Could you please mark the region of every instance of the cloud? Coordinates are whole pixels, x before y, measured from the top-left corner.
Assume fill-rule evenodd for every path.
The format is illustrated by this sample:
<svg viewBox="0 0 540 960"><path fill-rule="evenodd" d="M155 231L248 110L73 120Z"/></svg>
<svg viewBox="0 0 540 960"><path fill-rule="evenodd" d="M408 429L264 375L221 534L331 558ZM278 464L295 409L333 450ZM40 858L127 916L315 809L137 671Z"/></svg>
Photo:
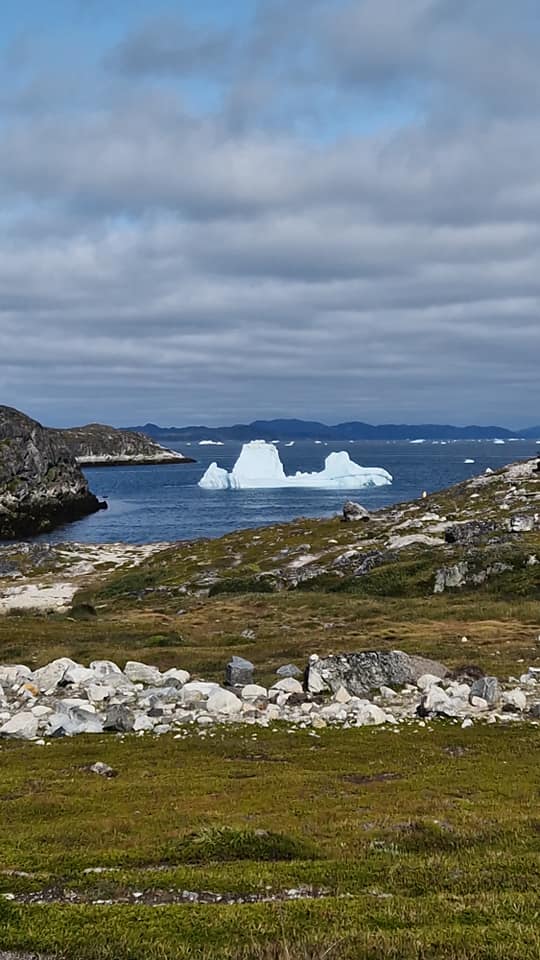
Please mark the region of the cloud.
<svg viewBox="0 0 540 960"><path fill-rule="evenodd" d="M0 135L0 221L9 241L0 248L0 359L6 400L55 423L78 420L212 422L263 415L302 415L330 419L496 421L518 425L538 421L539 380L537 372L540 236L540 136L533 111L540 37L531 28L533 7L523 1L511 9L501 3L373 0L286 5L268 0L251 20L211 26L164 15L140 23L98 53L94 77L83 72L72 88L58 86L58 64L50 64L49 97L32 110L34 80L24 59L24 78L5 93L24 95L28 109L6 112ZM197 106L192 86L198 76L220 88L212 108ZM47 57L43 53L35 70L47 77ZM387 113L393 97L407 108Z"/></svg>
<svg viewBox="0 0 540 960"><path fill-rule="evenodd" d="M136 76L176 74L182 76L195 72L204 72L205 76L228 69L233 61L236 43L234 31L193 24L184 17L171 15L153 18L121 41L105 58L106 65L112 69L129 76Z"/></svg>

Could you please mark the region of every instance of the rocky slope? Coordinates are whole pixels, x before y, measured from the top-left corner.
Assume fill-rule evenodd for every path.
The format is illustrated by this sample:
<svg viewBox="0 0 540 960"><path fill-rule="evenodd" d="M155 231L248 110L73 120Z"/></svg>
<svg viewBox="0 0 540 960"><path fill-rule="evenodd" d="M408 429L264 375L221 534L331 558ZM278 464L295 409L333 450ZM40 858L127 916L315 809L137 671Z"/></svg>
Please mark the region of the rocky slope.
<svg viewBox="0 0 540 960"><path fill-rule="evenodd" d="M166 448L142 433L126 431L102 424L89 424L84 426L65 429L50 429L50 434L56 439L65 444L80 465L97 465L110 466L126 464L169 464L195 462L181 453Z"/></svg>
<svg viewBox="0 0 540 960"><path fill-rule="evenodd" d="M160 601L189 594L197 596L235 595L289 591L348 592L359 596L422 597L480 589L540 598L540 476L536 460L520 462L410 502L394 505L371 514L348 501L342 518L311 520L305 518L252 531L239 531L217 540L175 544L159 561L151 560L147 570L148 582L158 581ZM146 587L150 604L155 586ZM358 510L357 522L352 521L354 508Z"/></svg>
<svg viewBox="0 0 540 960"><path fill-rule="evenodd" d="M99 501L89 490L88 483L67 448L36 421L12 408L0 405L0 539L12 539L33 535L49 530L62 523L77 519L100 509Z"/></svg>

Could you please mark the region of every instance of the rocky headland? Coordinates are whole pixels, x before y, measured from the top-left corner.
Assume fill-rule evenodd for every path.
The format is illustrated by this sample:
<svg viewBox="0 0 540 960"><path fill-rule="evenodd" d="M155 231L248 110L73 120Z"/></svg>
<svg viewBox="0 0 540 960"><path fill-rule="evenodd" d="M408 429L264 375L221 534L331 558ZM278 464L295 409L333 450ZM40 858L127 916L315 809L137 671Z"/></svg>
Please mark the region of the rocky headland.
<svg viewBox="0 0 540 960"><path fill-rule="evenodd" d="M142 433L118 429L107 425L93 423L83 426L64 429L49 429L50 434L69 449L72 455L81 466L102 466L168 464L190 463L195 461L179 452L168 449L149 437Z"/></svg>
<svg viewBox="0 0 540 960"><path fill-rule="evenodd" d="M81 518L100 509L100 502L90 491L88 483L72 455L61 439L45 429L41 424L13 408L0 405L0 539L23 538L45 532L63 523Z"/></svg>

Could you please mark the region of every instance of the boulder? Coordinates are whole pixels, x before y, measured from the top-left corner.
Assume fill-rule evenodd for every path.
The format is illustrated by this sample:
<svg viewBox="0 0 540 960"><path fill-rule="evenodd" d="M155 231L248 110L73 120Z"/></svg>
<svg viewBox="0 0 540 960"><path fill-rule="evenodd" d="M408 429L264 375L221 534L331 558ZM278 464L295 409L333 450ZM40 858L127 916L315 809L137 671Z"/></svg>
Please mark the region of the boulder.
<svg viewBox="0 0 540 960"><path fill-rule="evenodd" d="M5 737L28 740L36 737L38 729L38 718L34 716L31 712L21 711L11 718L0 727L0 737Z"/></svg>
<svg viewBox="0 0 540 960"><path fill-rule="evenodd" d="M516 516L511 519L510 524L510 530L513 532L529 532L536 529L537 523L535 516L528 515L530 516Z"/></svg>
<svg viewBox="0 0 540 960"><path fill-rule="evenodd" d="M510 711L522 712L526 709L527 701L525 693L519 689L513 689L502 693L503 708Z"/></svg>
<svg viewBox="0 0 540 960"><path fill-rule="evenodd" d="M31 676L32 683L36 686L41 693L53 693L61 683L68 683L65 679L68 669L72 669L78 667L77 663L69 658L60 658L53 661L47 665L34 671Z"/></svg>
<svg viewBox="0 0 540 960"><path fill-rule="evenodd" d="M454 589L463 587L467 581L467 575L469 571L468 563L465 561L461 561L449 567L443 567L436 571L434 589L435 594L443 593L446 589Z"/></svg>
<svg viewBox="0 0 540 960"><path fill-rule="evenodd" d="M268 695L267 689L265 687L255 684L248 684L241 690L241 696L243 700L251 701L259 699L267 699Z"/></svg>
<svg viewBox="0 0 540 960"><path fill-rule="evenodd" d="M79 685L83 686L96 680L95 675L92 670L76 663L68 666L63 677L63 681L68 684Z"/></svg>
<svg viewBox="0 0 540 960"><path fill-rule="evenodd" d="M198 681L190 681L183 686L180 692L180 696L181 702L184 707L190 707L202 704L212 695L221 689L217 683Z"/></svg>
<svg viewBox="0 0 540 960"><path fill-rule="evenodd" d="M15 539L34 535L52 529L62 523L80 518L100 509L100 503L90 491L88 483L72 455L62 441L52 436L36 421L12 408L0 405L0 538Z"/></svg>
<svg viewBox="0 0 540 960"><path fill-rule="evenodd" d="M310 657L307 672L307 690L313 694L328 691L335 693L342 687L350 693L361 697L382 686L391 686L414 682L424 674L429 673L439 677L444 677L448 671L442 664L419 657L412 657L401 651L366 651L319 658L316 654Z"/></svg>
<svg viewBox="0 0 540 960"><path fill-rule="evenodd" d="M91 710L76 706L72 707L67 710L61 709L62 703L58 705L57 712L51 715L48 720L47 731L48 735L56 737L63 736L73 736L81 734L94 734L103 732L103 725L100 719Z"/></svg>
<svg viewBox="0 0 540 960"><path fill-rule="evenodd" d="M242 709L242 701L231 691L220 689L211 695L208 699L206 706L208 713L215 715L233 716L240 713Z"/></svg>
<svg viewBox="0 0 540 960"><path fill-rule="evenodd" d="M253 664L248 660L238 656L233 656L227 665L226 670L226 683L230 686L244 686L253 682L253 677L255 668Z"/></svg>
<svg viewBox="0 0 540 960"><path fill-rule="evenodd" d="M276 682L271 689L287 693L303 693L303 686L299 681L292 677L288 677Z"/></svg>
<svg viewBox="0 0 540 960"><path fill-rule="evenodd" d="M104 682L108 682L113 674L118 677L122 677L122 671L114 662L107 660L99 660L90 662L90 668L97 679Z"/></svg>
<svg viewBox="0 0 540 960"><path fill-rule="evenodd" d="M135 718L131 710L124 705L115 704L110 706L107 712L103 728L106 731L125 733L133 731Z"/></svg>
<svg viewBox="0 0 540 960"><path fill-rule="evenodd" d="M454 524L446 528L445 533L445 539L448 544L459 544L470 545L475 544L496 531L498 525L493 521L486 521L472 520Z"/></svg>
<svg viewBox="0 0 540 960"><path fill-rule="evenodd" d="M162 675L157 667L134 661L128 661L125 666L124 671L125 676L133 683L140 683L150 685L155 685L160 683L162 679Z"/></svg>
<svg viewBox="0 0 540 960"><path fill-rule="evenodd" d="M282 678L293 677L297 677L302 676L302 671L294 664L290 663L279 667L276 671L276 675Z"/></svg>
<svg viewBox="0 0 540 960"><path fill-rule="evenodd" d="M379 725L387 722L387 715L380 707L368 701L364 701L356 710L356 725Z"/></svg>
<svg viewBox="0 0 540 960"><path fill-rule="evenodd" d="M343 522L367 521L370 517L369 511L358 503L350 500L344 503L343 508Z"/></svg>
<svg viewBox="0 0 540 960"><path fill-rule="evenodd" d="M180 669L172 668L163 673L163 679L165 683L171 683L173 682L181 686L185 685L190 679L190 675L188 671Z"/></svg>
<svg viewBox="0 0 540 960"><path fill-rule="evenodd" d="M501 690L499 682L497 678L493 676L486 676L474 681L471 687L470 696L470 700L474 697L479 697L486 701L489 707L497 706L500 702L501 698Z"/></svg>
<svg viewBox="0 0 540 960"><path fill-rule="evenodd" d="M111 698L114 694L115 690L113 686L105 684L90 683L86 688L86 693L90 702L93 703L102 703L106 700Z"/></svg>
<svg viewBox="0 0 540 960"><path fill-rule="evenodd" d="M31 677L32 672L29 667L22 665L4 665L0 667L0 685L6 689L14 686L18 686Z"/></svg>

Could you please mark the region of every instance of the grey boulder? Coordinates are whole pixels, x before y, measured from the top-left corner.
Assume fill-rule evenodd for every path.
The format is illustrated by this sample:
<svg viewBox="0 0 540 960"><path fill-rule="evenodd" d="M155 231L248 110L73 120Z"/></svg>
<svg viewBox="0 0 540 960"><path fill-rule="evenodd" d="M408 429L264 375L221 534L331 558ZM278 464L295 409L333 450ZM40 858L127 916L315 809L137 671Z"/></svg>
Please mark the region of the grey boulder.
<svg viewBox="0 0 540 960"><path fill-rule="evenodd" d="M482 698L491 707L496 706L500 703L501 697L501 688L498 679L493 676L486 676L474 681L471 687L470 698L477 697Z"/></svg>
<svg viewBox="0 0 540 960"><path fill-rule="evenodd" d="M299 669L296 665L291 663L292 664L287 664L280 667L276 670L276 675L281 678L294 677L292 678L298 677L302 675L303 671Z"/></svg>
<svg viewBox="0 0 540 960"><path fill-rule="evenodd" d="M343 520L346 522L365 521L369 520L370 515L368 510L358 503L350 500L344 503L343 510Z"/></svg>
<svg viewBox="0 0 540 960"><path fill-rule="evenodd" d="M227 665L226 670L226 683L230 686L244 686L253 682L254 666L250 661L238 656L233 656Z"/></svg>
<svg viewBox="0 0 540 960"><path fill-rule="evenodd" d="M112 705L107 712L103 728L106 731L125 733L133 731L135 718L131 710L123 705Z"/></svg>
<svg viewBox="0 0 540 960"><path fill-rule="evenodd" d="M423 675L429 673L442 678L448 673L447 669L440 663L419 657L413 657L397 650L388 652L376 651L367 651L324 657L312 656L309 660L307 672L307 690L312 693L321 693L329 690L335 694L341 686L350 693L357 696L364 696L374 689L378 689L382 686L391 686L414 682Z"/></svg>

